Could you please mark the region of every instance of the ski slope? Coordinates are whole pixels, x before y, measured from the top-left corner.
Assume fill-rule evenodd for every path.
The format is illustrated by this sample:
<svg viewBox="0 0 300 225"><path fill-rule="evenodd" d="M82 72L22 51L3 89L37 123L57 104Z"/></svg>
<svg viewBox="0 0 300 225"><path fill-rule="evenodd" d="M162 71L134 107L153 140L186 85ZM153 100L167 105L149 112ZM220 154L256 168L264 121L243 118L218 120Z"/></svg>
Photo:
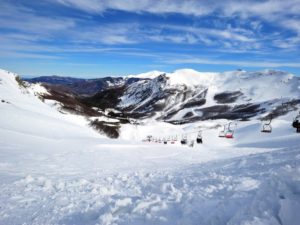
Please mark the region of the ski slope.
<svg viewBox="0 0 300 225"><path fill-rule="evenodd" d="M272 134L261 134L259 121L238 122L234 140L218 138L219 129L211 129L217 124L226 124L226 120L201 122L188 125L177 126L149 120L142 126L122 125L121 139L115 140L107 139L88 127L88 122L84 117L59 113L53 102L42 102L38 97L38 93L47 91L37 84L26 88L19 87L13 74L0 70L0 224L99 224L103 225L116 224L215 224L249 224L296 225L300 222L300 137L291 126L292 113L272 122L273 130ZM179 135L185 132L191 133L189 139L195 138L195 131L201 127L205 127L203 134L203 145L196 145L192 148L179 145L168 145L140 142L149 134L158 136Z"/></svg>

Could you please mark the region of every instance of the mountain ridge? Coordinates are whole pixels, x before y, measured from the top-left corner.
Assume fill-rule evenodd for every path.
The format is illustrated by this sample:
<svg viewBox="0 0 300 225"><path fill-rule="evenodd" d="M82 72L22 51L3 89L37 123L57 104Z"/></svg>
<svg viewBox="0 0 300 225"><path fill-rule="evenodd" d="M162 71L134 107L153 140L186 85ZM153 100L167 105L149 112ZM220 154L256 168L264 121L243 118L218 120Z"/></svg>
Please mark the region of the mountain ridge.
<svg viewBox="0 0 300 225"><path fill-rule="evenodd" d="M58 88L66 88L65 92L71 92L80 103L89 107L98 108L103 111L112 108L121 112L118 116L122 115L131 118L139 119L152 118L172 123L187 123L195 121L211 119L221 119L246 120L255 117L263 119L283 115L292 110L297 110L300 100L299 88L300 86L300 78L290 73L274 70L266 70L255 72L249 72L241 70L233 71L228 71L223 73L205 72L200 72L190 69L182 69L169 73L163 73L159 71L153 71L141 74L122 77L118 77L78 80L72 83L62 83L56 84L51 81L45 84L45 79L44 84L50 92ZM273 88L266 89L266 84Z"/></svg>

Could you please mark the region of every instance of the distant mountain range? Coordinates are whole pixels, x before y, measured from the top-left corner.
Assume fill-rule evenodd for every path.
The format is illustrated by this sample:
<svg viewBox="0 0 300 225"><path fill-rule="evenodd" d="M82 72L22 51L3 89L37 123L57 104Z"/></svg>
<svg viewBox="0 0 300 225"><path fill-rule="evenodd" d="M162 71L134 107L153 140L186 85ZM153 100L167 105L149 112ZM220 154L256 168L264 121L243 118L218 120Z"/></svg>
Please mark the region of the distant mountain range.
<svg viewBox="0 0 300 225"><path fill-rule="evenodd" d="M60 101L65 108L80 113L85 113L89 111L88 115L97 115L101 110L114 109L116 113L111 113L111 117L119 117L140 119L151 118L172 123L187 123L201 120L216 119L247 120L254 117L265 119L273 118L299 108L300 100L300 78L291 74L281 71L267 70L259 72L233 71L222 73L203 73L188 69L184 69L169 73L155 71L143 74L124 77L108 77L96 79L81 79L66 77L51 76L34 78L26 81L33 83L40 82L50 93L43 98Z"/></svg>
<svg viewBox="0 0 300 225"><path fill-rule="evenodd" d="M39 77L26 79L23 79L31 83L41 83L50 85L54 85L63 87L67 89L71 92L77 95L84 96L90 96L95 94L100 91L110 87L115 86L124 85L124 79L121 77L108 77L96 79L84 79L68 77L52 76L43 76ZM135 78L131 78L126 80L128 84L138 79Z"/></svg>

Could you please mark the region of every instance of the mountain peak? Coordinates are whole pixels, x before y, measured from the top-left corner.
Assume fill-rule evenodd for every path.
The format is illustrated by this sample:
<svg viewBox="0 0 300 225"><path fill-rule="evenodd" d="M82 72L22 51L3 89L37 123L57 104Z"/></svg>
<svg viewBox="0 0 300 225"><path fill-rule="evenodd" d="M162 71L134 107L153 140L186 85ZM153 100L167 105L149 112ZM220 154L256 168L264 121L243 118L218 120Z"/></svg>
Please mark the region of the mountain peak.
<svg viewBox="0 0 300 225"><path fill-rule="evenodd" d="M135 75L129 75L126 77L130 78L134 78L147 79L151 79L155 78L160 75L165 73L165 72L154 70L152 71L151 71Z"/></svg>

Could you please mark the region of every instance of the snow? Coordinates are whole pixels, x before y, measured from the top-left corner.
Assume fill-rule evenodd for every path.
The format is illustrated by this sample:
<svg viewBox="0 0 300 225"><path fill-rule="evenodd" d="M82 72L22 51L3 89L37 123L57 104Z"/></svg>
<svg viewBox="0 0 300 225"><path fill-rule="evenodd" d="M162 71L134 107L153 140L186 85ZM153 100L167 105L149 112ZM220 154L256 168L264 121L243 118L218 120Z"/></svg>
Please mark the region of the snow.
<svg viewBox="0 0 300 225"><path fill-rule="evenodd" d="M130 78L134 78L147 79L151 79L155 78L160 75L165 73L160 71L155 70L154 71L150 71L150 72L143 73L136 75L129 75L126 77Z"/></svg>
<svg viewBox="0 0 300 225"><path fill-rule="evenodd" d="M149 119L139 126L125 125L121 127L121 139L111 140L102 136L88 126L88 122L84 117L60 113L52 106L53 102L41 102L36 93L46 91L38 86L31 86L26 89L19 87L12 74L0 69L0 101L0 119L0 224L99 224L103 225L122 224L214 224L273 224L290 225L299 224L300 198L300 137L291 126L293 113L272 121L273 132L269 134L262 134L260 121L238 122L235 132L235 138L230 140L219 138L216 126L226 124L227 120L207 121L184 125L171 125ZM199 129L203 130L203 145L196 145L192 148L179 145L166 145L140 142L149 134L160 137L189 133L188 139L195 138Z"/></svg>
<svg viewBox="0 0 300 225"><path fill-rule="evenodd" d="M166 75L170 78L170 85L180 85L184 84L188 86L201 85L209 86L209 85L213 84L214 80L218 78L217 77L218 73L206 72L200 72L190 69L179 69L181 70L177 70L173 73L170 73Z"/></svg>

